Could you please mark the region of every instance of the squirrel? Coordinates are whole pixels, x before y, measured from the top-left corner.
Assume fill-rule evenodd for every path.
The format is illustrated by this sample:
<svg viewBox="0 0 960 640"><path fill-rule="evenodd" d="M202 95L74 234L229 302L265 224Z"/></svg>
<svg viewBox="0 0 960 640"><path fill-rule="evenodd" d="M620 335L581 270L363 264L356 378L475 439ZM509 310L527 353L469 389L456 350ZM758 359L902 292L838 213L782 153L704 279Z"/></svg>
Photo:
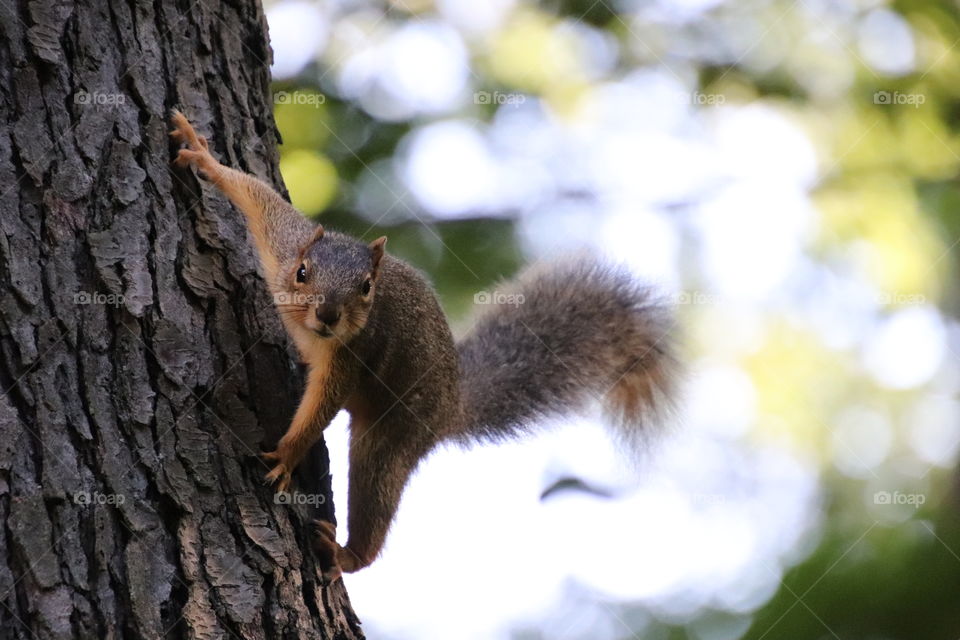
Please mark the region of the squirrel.
<svg viewBox="0 0 960 640"><path fill-rule="evenodd" d="M425 277L406 262L385 253L385 236L367 243L310 222L272 188L255 177L220 164L183 114L173 111L171 136L181 146L173 163L180 168L194 167L202 178L216 186L243 214L282 321L308 368L306 388L291 424L274 451L261 455L275 465L265 478L280 490L288 489L292 473L341 408L349 412L348 541L342 548L335 540L335 527L329 522L315 521L315 543L328 582L370 565L380 554L409 476L430 451L443 441L500 440L529 431L539 418L575 410L594 398L601 401L621 435L636 436L669 405L676 366L670 309L623 270L585 256L533 267L499 291L512 292L511 305L489 304L465 338L456 343L434 290Z"/></svg>

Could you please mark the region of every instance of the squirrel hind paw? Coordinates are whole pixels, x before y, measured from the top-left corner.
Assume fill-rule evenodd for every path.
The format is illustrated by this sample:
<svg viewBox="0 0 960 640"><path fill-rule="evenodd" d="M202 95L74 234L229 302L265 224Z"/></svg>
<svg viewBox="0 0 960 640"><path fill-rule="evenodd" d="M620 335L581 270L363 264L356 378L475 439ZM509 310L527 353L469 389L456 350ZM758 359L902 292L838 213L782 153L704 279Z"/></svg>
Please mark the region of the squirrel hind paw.
<svg viewBox="0 0 960 640"><path fill-rule="evenodd" d="M326 541L332 541L335 545L336 535L336 530L335 525L325 520L314 519L313 522L314 531L318 540L322 539Z"/></svg>
<svg viewBox="0 0 960 640"><path fill-rule="evenodd" d="M313 521L312 545L317 554L322 574L325 584L329 585L342 577L343 570L337 560L342 548L335 540L335 528L332 523L317 519Z"/></svg>

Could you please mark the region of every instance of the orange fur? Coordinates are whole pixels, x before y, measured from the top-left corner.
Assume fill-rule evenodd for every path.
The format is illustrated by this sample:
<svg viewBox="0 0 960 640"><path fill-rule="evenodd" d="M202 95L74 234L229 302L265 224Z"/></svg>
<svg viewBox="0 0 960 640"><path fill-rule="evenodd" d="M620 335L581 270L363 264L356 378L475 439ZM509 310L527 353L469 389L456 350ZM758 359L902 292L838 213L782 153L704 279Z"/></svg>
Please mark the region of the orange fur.
<svg viewBox="0 0 960 640"><path fill-rule="evenodd" d="M308 352L303 354L310 368L305 391L291 424L284 436L279 442L276 451L263 455L267 459L278 463L265 478L272 483L279 481L278 490L286 491L291 481L291 474L318 438L326 424L318 425L316 418L326 402L336 345L333 341L321 341L314 338Z"/></svg>
<svg viewBox="0 0 960 640"><path fill-rule="evenodd" d="M247 225L258 251L266 280L273 291L279 274L280 265L276 249L268 236L265 215L278 198L275 193L255 177L222 165L211 155L206 138L197 134L193 127L182 113L174 111L171 118L175 128L169 134L177 141L186 144L187 148L179 150L175 163L179 167L195 166L200 174L218 188L246 217Z"/></svg>
<svg viewBox="0 0 960 640"><path fill-rule="evenodd" d="M279 263L270 247L266 233L266 226L263 217L264 203L257 198L258 190L251 184L253 180L250 176L223 166L217 177L211 180L247 218L247 225L259 253L264 270L264 276L268 283L275 283L279 274Z"/></svg>

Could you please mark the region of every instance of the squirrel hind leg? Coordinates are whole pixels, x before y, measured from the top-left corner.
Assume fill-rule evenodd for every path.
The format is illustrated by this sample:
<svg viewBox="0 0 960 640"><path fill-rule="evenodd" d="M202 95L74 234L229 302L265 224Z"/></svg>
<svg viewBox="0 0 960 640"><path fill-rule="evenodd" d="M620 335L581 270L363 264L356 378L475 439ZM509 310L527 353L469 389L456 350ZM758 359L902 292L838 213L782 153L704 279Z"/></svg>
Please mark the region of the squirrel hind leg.
<svg viewBox="0 0 960 640"><path fill-rule="evenodd" d="M336 541L336 533L335 526L329 522L317 519L313 521L311 540L313 548L317 554L323 577L326 584L331 584L342 576L343 571L337 559L341 548Z"/></svg>
<svg viewBox="0 0 960 640"><path fill-rule="evenodd" d="M324 580L328 585L342 577L343 572L352 573L369 565L371 561L365 561L353 551L336 543L336 529L333 524L325 520L315 519L312 523L312 545L317 556Z"/></svg>

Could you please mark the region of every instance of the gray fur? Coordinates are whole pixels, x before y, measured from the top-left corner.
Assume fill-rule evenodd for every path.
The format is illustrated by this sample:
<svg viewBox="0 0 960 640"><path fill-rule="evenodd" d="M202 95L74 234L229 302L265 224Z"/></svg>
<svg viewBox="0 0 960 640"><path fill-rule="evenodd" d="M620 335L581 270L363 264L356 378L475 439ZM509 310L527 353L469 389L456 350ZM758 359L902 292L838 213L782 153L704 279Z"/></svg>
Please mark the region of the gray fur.
<svg viewBox="0 0 960 640"><path fill-rule="evenodd" d="M540 419L577 410L592 399L600 400L621 432L632 439L640 429L659 416L668 403L677 367L671 330L674 324L669 308L656 298L653 292L622 269L600 262L595 258L583 255L533 267L513 282L498 286L498 292L523 296L521 304L491 304L479 316L473 329L458 345L463 411L466 421L461 433L467 438L496 439L516 435Z"/></svg>

